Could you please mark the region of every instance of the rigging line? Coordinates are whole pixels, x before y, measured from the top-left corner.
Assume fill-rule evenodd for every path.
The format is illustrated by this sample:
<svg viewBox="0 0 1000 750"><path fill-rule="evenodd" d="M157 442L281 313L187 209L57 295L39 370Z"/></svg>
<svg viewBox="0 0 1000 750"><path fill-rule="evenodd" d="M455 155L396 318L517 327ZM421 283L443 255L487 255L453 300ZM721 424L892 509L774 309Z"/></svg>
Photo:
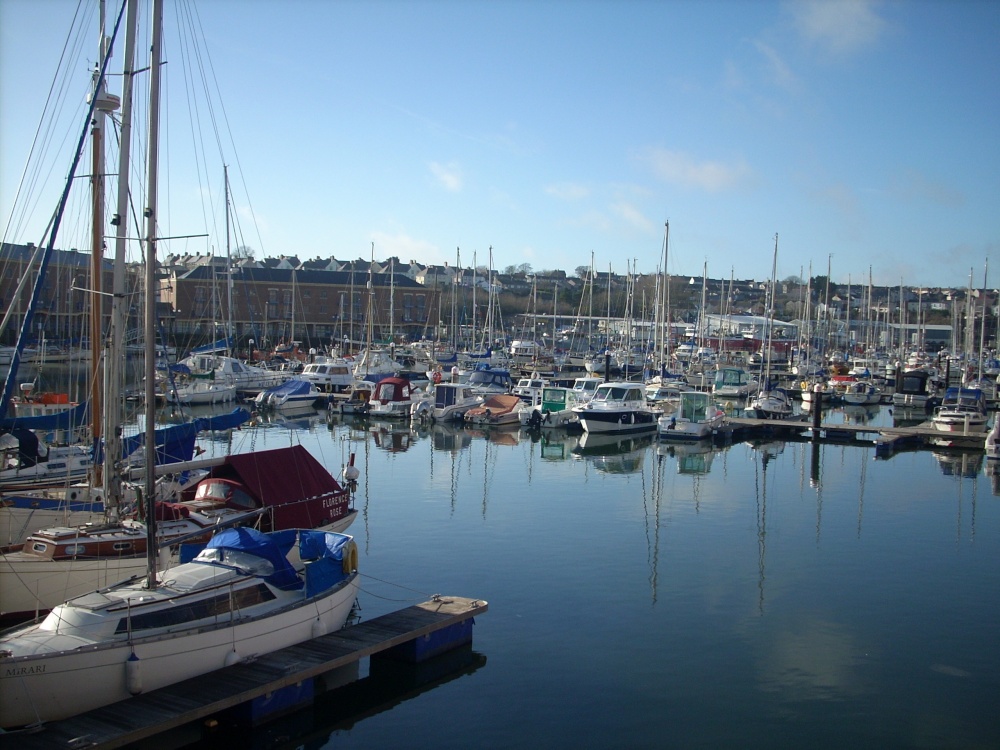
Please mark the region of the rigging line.
<svg viewBox="0 0 1000 750"><path fill-rule="evenodd" d="M69 29L40 117L22 172L3 236L4 242L13 234L20 234L20 228L42 197L35 189L40 179L40 174L50 148L56 122L60 119L67 97L66 91L75 77L75 71L64 70L64 64L68 58L77 59L82 48L83 22L78 23L84 0L80 0ZM35 195L34 202L26 197L24 203L20 199L23 193ZM20 216L15 233L15 216L20 205ZM73 130L69 128L63 138L63 145ZM54 161L48 170L50 175L55 166Z"/></svg>
<svg viewBox="0 0 1000 750"><path fill-rule="evenodd" d="M45 273L51 256L75 174L83 153L83 147L90 129L90 123L99 98L95 95L91 100L85 124L81 130L74 158L69 170L69 176L63 189L45 251L41 259L36 279L11 361L0 399L0 414L5 414L13 394L13 388L26 339L30 336L35 310L41 298ZM95 90L99 90L103 84L116 37L125 11L124 1L115 23L114 30L95 82Z"/></svg>
<svg viewBox="0 0 1000 750"><path fill-rule="evenodd" d="M221 119L225 126L225 130L229 138L237 168L251 218L262 253L266 254L264 250L264 243L252 204L242 164L233 134L229 118L224 103L209 48L205 46L204 56L208 63L201 68L208 71L218 99L218 105L221 112ZM200 33L200 38L205 39L204 29L196 6L192 5L193 13L191 14L192 22L196 21L197 28ZM222 153L221 141L218 136L218 129L213 110L211 110L212 118L220 153ZM208 87L206 82L206 92Z"/></svg>

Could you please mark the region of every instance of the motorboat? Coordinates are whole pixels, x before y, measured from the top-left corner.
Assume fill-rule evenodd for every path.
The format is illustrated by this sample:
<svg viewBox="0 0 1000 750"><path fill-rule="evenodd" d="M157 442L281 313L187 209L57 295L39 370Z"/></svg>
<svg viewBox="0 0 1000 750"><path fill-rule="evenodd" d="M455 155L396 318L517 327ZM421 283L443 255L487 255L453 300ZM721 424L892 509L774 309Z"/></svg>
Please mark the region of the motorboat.
<svg viewBox="0 0 1000 750"><path fill-rule="evenodd" d="M423 391L414 388L408 378L393 376L381 380L376 384L368 404L370 416L379 418L402 419L409 419L414 405L426 397Z"/></svg>
<svg viewBox="0 0 1000 750"><path fill-rule="evenodd" d="M723 423L726 414L716 406L710 394L700 391L682 391L680 395L679 403L675 413L659 416L657 423L658 436L661 440L684 441L696 441L712 436Z"/></svg>
<svg viewBox="0 0 1000 750"><path fill-rule="evenodd" d="M483 398L475 393L470 385L466 383L441 383L434 386L433 395L433 401L428 400L417 403L411 412L411 418L420 419L427 417L435 422L462 421L466 413L471 409L478 406L483 402Z"/></svg>
<svg viewBox="0 0 1000 750"><path fill-rule="evenodd" d="M604 433L626 433L656 430L657 425L658 411L647 402L643 384L620 381L600 384L592 399L585 404L574 408L585 432Z"/></svg>
<svg viewBox="0 0 1000 750"><path fill-rule="evenodd" d="M316 384L311 381L296 377L262 391L253 399L259 409L277 409L303 407L315 405L323 396Z"/></svg>
<svg viewBox="0 0 1000 750"><path fill-rule="evenodd" d="M341 358L320 357L313 362L305 364L303 370L298 377L303 380L309 381L316 385L319 390L327 393L347 391L351 388L354 379L352 369L353 363Z"/></svg>
<svg viewBox="0 0 1000 750"><path fill-rule="evenodd" d="M494 394L485 398L481 405L471 408L465 413L464 420L467 424L485 425L516 424L520 421L519 412L528 406L517 396L512 394Z"/></svg>
<svg viewBox="0 0 1000 750"><path fill-rule="evenodd" d="M522 425L535 428L546 427L564 427L577 426L579 422L579 415L573 408L584 403L578 391L572 388L552 386L546 386L542 390L537 402L528 409L523 409L520 413L520 421Z"/></svg>
<svg viewBox="0 0 1000 750"><path fill-rule="evenodd" d="M943 432L964 433L982 432L986 430L988 418L984 396L982 390L960 387L948 387L942 402L935 412L932 418L932 423L935 429Z"/></svg>
<svg viewBox="0 0 1000 750"><path fill-rule="evenodd" d="M716 370L712 386L712 392L715 397L721 399L743 399L754 396L759 388L759 380L743 367L735 367L721 366Z"/></svg>

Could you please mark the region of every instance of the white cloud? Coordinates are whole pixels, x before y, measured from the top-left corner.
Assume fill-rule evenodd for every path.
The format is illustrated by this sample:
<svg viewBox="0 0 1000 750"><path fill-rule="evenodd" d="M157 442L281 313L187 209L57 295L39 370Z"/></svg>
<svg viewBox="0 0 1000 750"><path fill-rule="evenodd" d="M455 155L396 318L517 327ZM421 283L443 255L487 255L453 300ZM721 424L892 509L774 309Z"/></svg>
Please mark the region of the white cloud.
<svg viewBox="0 0 1000 750"><path fill-rule="evenodd" d="M875 43L885 28L885 21L875 13L876 2L872 0L798 0L787 5L793 17L796 27L804 38L837 55L849 54Z"/></svg>
<svg viewBox="0 0 1000 750"><path fill-rule="evenodd" d="M696 187L712 192L720 191L732 188L748 180L752 175L752 170L742 159L730 164L717 161L697 161L689 155L682 152L657 148L647 150L642 157L656 176L665 181L679 184L686 187Z"/></svg>
<svg viewBox="0 0 1000 750"><path fill-rule="evenodd" d="M581 183L564 182L549 185L545 187L545 192L550 195L557 198L568 201L580 200L589 196L590 192L589 188Z"/></svg>
<svg viewBox="0 0 1000 750"><path fill-rule="evenodd" d="M612 211L629 225L644 232L652 231L655 225L634 206L625 202L620 202L615 204L611 207Z"/></svg>
<svg viewBox="0 0 1000 750"><path fill-rule="evenodd" d="M784 60L773 47L761 41L757 40L754 45L765 61L772 81L777 85L786 89L795 89L798 85L798 79Z"/></svg>
<svg viewBox="0 0 1000 750"><path fill-rule="evenodd" d="M453 162L448 164L443 164L436 162L429 162L429 168L432 174L438 182L447 190L453 192L457 192L461 190L463 186L463 179L460 167Z"/></svg>

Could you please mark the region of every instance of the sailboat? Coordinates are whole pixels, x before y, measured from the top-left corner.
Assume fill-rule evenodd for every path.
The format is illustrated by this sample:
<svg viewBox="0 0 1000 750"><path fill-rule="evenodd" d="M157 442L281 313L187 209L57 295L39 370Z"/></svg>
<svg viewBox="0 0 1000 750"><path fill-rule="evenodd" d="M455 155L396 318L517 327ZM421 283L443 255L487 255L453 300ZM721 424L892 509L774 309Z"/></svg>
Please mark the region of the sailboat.
<svg viewBox="0 0 1000 750"><path fill-rule="evenodd" d="M774 326L774 303L776 284L776 264L778 248L778 233L774 238L774 247L770 290L768 295L767 326L765 345L764 373L759 394L750 401L745 410L746 417L762 419L786 419L792 415L793 411L792 402L788 392L784 389L771 386L770 375L772 352L771 339Z"/></svg>
<svg viewBox="0 0 1000 750"><path fill-rule="evenodd" d="M41 622L6 632L0 640L0 727L6 730L61 719L296 644L344 626L358 593L357 547L349 535L298 528L268 533L246 528L224 529L199 552L191 550L168 576L159 576L157 524L152 497L155 478L154 452L150 451L144 470L146 513L146 574L67 601L57 607ZM162 2L153 0L151 58L148 70L150 117L145 238L146 402L153 404L155 355L154 333L159 83L161 68ZM136 23L136 1L129 3L124 79L131 78ZM154 424L151 415L146 421L146 445L153 445ZM124 4L115 26L115 37L126 9ZM102 79L107 66L107 52L101 66Z"/></svg>

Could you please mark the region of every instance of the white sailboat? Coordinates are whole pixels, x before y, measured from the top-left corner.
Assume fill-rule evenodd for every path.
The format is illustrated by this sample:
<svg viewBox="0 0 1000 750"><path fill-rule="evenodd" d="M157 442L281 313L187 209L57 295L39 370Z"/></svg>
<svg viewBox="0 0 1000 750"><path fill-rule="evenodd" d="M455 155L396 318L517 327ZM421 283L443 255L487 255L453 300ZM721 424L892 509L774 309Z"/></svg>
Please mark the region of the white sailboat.
<svg viewBox="0 0 1000 750"><path fill-rule="evenodd" d="M249 529L231 529L221 532L192 560L171 569L169 578L158 575L158 547L152 501L155 469L151 454L145 466L147 554L147 577L116 584L60 604L40 623L9 631L0 640L0 727L6 730L64 718L277 650L342 627L350 613L358 590L357 549L349 535L293 528L268 534ZM152 405L154 389L155 340L151 334L155 311L155 265L156 250L159 82L161 67L162 4L153 0L151 58L148 70L150 113L146 239L146 402ZM125 77L132 75L129 50L134 48L137 0L129 0ZM153 445L154 420L147 418L146 445ZM107 56L102 63L102 77L107 65Z"/></svg>
<svg viewBox="0 0 1000 750"><path fill-rule="evenodd" d="M770 383L770 370L772 354L771 339L774 326L774 305L776 281L776 263L778 248L778 236L776 232L772 264L771 284L768 296L768 327L765 343L766 348L764 366L764 374L759 394L749 402L745 410L746 417L762 419L786 419L792 415L793 411L792 401L787 391L781 388L772 387Z"/></svg>

